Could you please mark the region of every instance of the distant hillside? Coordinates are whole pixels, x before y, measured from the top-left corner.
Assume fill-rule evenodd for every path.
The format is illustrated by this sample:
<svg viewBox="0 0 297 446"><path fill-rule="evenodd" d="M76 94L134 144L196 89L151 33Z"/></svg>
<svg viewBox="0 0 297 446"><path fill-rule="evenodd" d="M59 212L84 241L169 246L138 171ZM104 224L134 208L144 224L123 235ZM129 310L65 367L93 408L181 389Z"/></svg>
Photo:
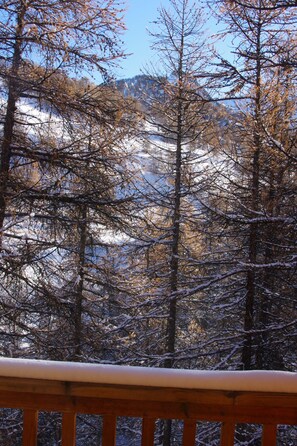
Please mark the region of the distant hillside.
<svg viewBox="0 0 297 446"><path fill-rule="evenodd" d="M132 78L129 78L116 81L115 85L119 92L125 96L123 97L131 97L137 100L137 101L144 109L154 100L162 101L162 97L164 96L164 91L162 88L162 78L159 78L146 75L138 75Z"/></svg>
<svg viewBox="0 0 297 446"><path fill-rule="evenodd" d="M145 75L138 75L132 78L129 78L116 81L116 86L119 91L125 96L131 96L138 99L142 98L144 93L149 94L149 93L153 94L156 92L155 87L156 83L155 83L154 79L149 76Z"/></svg>
<svg viewBox="0 0 297 446"><path fill-rule="evenodd" d="M115 85L118 91L125 97L130 97L135 98L144 109L155 99L161 101L165 94L163 89L162 84L165 79L161 77L154 77L146 75L137 75L134 77L115 81ZM202 98L208 102L205 111L205 115L211 115L214 120L222 127L232 120L233 121L237 119L236 117L239 111L235 110L234 103L226 102L227 103L213 101L210 95L202 88L197 85L197 91Z"/></svg>
<svg viewBox="0 0 297 446"><path fill-rule="evenodd" d="M164 93L162 87L168 80L174 84L174 78L167 79L161 76L157 77L146 75L137 75L137 76L130 78L119 80L115 82L117 89L125 96L131 96L137 99L142 99L144 94L150 98L156 97L160 99ZM197 91L203 98L210 99L208 93L197 84Z"/></svg>

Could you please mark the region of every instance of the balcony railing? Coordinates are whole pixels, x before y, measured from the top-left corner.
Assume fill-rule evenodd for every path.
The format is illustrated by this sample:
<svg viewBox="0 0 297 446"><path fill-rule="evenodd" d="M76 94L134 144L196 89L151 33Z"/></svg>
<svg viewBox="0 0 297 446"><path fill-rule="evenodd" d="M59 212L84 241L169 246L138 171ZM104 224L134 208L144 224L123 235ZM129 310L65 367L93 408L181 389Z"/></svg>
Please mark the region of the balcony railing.
<svg viewBox="0 0 297 446"><path fill-rule="evenodd" d="M38 411L62 412L62 446L74 446L76 441L76 414L96 414L103 417L102 446L114 446L116 442L116 427L117 417L142 417L142 446L154 446L155 423L157 419L183 420L182 446L196 446L196 426L198 421L211 421L222 422L220 446L233 446L236 423L254 423L263 425L262 446L272 446L277 444L278 425L297 425L297 374L286 372L253 371L249 372L216 372L162 369L29 360L1 358L0 363L0 407L23 409L23 446L32 446L37 444L38 430Z"/></svg>

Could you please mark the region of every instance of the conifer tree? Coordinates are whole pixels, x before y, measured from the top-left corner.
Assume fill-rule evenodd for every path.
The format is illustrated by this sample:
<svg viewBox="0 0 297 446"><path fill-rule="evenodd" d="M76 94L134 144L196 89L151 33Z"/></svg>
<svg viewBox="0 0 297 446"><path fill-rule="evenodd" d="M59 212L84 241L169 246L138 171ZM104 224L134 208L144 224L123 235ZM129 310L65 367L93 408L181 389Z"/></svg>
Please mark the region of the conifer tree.
<svg viewBox="0 0 297 446"><path fill-rule="evenodd" d="M65 73L74 75L78 72L83 73L98 70L103 76L107 76L108 69L118 57L122 56L116 38L123 28L118 4L115 0L91 1L84 2L70 1L64 2L61 8L61 2L53 0L45 2L20 0L13 3L5 1L0 2L1 20L1 76L6 85L6 105L3 111L3 133L1 145L0 184L0 230L2 242L5 214L8 202L17 194L10 179L10 172L14 146L23 151L26 157L26 152L21 143L17 130L17 124L23 119L18 112L19 99L24 97L38 100L45 99L59 112L67 100L62 84L51 82L52 76L61 70Z"/></svg>
<svg viewBox="0 0 297 446"><path fill-rule="evenodd" d="M159 274L156 269L156 276L163 277L159 282L158 289L166 297L168 313L163 367L173 367L175 362L177 323L177 294L181 286L183 255L182 241L185 237L185 225L186 213L191 208L188 190L195 187L194 177L197 173L191 167L201 154L197 154L199 146L199 135L206 126L205 111L206 107L202 89L197 83L195 75L203 59L202 49L203 45L202 34L201 12L197 4L186 0L171 0L169 9L161 8L156 23L156 30L151 33L153 40L153 48L161 59L161 63L158 67L159 73L153 72L148 77L151 83L151 96L146 98L148 110L146 118L148 124L159 138L151 144L155 147L156 167L159 172L160 179L155 188L152 184L152 193L147 195L150 208L155 210L151 213L152 245L147 241L147 259L149 268L158 268L159 262L154 265L154 251L159 250L164 266L159 265Z"/></svg>
<svg viewBox="0 0 297 446"><path fill-rule="evenodd" d="M153 40L153 48L160 60L147 76L147 81L150 86L147 95L143 98L148 149L155 160L152 175L144 178L144 185L140 187L143 197L143 223L139 232L138 252L143 254L145 285L142 308L147 308L146 320L149 328L146 335L151 336L143 359L151 358L151 364L169 368L178 367L179 356L184 354L186 336L182 331L187 325L186 317L187 307L192 304L184 300L184 290L192 285L191 257L194 251L189 242L191 238L191 217L197 210L198 198L194 198L203 183L203 169L202 162L207 158L207 152L202 145L202 133L211 135L213 129L207 117L211 109L207 104L205 91L197 82L196 77L204 61L204 43L202 29L201 11L195 1L183 0L171 0L168 9L161 7L154 29L151 33ZM165 424L163 445L170 445L171 422ZM145 341L144 335L139 340Z"/></svg>
<svg viewBox="0 0 297 446"><path fill-rule="evenodd" d="M242 330L242 343L229 346L236 364L236 354L240 353L241 367L245 369L258 368L279 368L290 369L289 359L291 346L289 342L287 352L277 347L281 336L289 340L290 327L295 317L294 291L295 285L292 274L296 267L294 252L294 219L295 199L288 201L287 197L295 194L296 185L292 175L296 165L295 145L296 141L295 101L296 93L295 77L292 69L280 63L286 58L295 59L296 48L291 37L290 23L294 20L291 11L270 7L272 3L262 0L252 2L219 2L222 12L236 43L234 62L221 59L224 75L224 85L231 86L229 97L238 97L238 122L234 130L233 142L225 164L228 171L221 174L221 192L228 183L230 188L220 197L221 203L212 201L217 211L217 217L221 216L229 229L229 240L234 240L232 247L233 265L234 270L233 277L237 278L238 288L229 287L230 293L219 293L225 298L220 301L228 308L232 308L232 299L237 295L234 305L242 301L242 328L236 323L235 333ZM291 309L291 318L286 315L286 306ZM244 294L240 297L239 287Z"/></svg>
<svg viewBox="0 0 297 446"><path fill-rule="evenodd" d="M129 105L110 87L96 87L89 81L77 82L72 76L96 73L107 80L116 61L123 55L120 49L119 36L123 28L120 5L117 1L63 2L51 1L43 3L36 1L1 2L1 73L4 102L2 108L3 130L1 140L0 212L2 293L1 297L3 338L3 354L27 355L60 359L77 358L82 314L79 310L83 282L76 281L76 307L72 301L73 289L70 295L71 274L60 261L63 256L69 261L77 255L75 268L78 278L84 276L87 249L92 236L85 240L83 225L104 225L118 227L120 210L125 208L125 199L118 200L117 191L124 180L123 167L119 161L119 145L133 124L124 125L128 117ZM53 339L59 340L59 330L64 324L66 336L69 327L71 340L64 350L57 347ZM71 329L71 320L76 321Z"/></svg>

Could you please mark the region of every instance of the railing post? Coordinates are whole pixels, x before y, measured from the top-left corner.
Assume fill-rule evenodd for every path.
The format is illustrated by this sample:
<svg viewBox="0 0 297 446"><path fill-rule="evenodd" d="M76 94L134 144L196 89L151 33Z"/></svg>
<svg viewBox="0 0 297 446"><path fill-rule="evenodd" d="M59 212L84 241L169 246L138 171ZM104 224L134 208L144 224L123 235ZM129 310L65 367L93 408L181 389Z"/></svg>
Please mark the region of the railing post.
<svg viewBox="0 0 297 446"><path fill-rule="evenodd" d="M37 438L38 416L38 411L36 410L24 410L23 417L23 446L36 446L37 442Z"/></svg>
<svg viewBox="0 0 297 446"><path fill-rule="evenodd" d="M195 446L196 432L196 421L194 420L184 420L183 435L183 441L182 445L185 446Z"/></svg>
<svg viewBox="0 0 297 446"><path fill-rule="evenodd" d="M221 446L233 446L234 444L234 437L235 427L234 423L225 422L222 424L221 433Z"/></svg>
<svg viewBox="0 0 297 446"><path fill-rule="evenodd" d="M62 446L75 446L76 434L76 414L74 413L63 413L62 420Z"/></svg>
<svg viewBox="0 0 297 446"><path fill-rule="evenodd" d="M262 441L262 446L276 446L277 442L277 425L265 425L263 426Z"/></svg>
<svg viewBox="0 0 297 446"><path fill-rule="evenodd" d="M145 417L142 421L142 439L141 446L153 446L154 444L155 421L155 419L153 418L149 418Z"/></svg>
<svg viewBox="0 0 297 446"><path fill-rule="evenodd" d="M112 415L105 415L103 418L103 423L102 442L102 446L115 446L116 438L116 416Z"/></svg>

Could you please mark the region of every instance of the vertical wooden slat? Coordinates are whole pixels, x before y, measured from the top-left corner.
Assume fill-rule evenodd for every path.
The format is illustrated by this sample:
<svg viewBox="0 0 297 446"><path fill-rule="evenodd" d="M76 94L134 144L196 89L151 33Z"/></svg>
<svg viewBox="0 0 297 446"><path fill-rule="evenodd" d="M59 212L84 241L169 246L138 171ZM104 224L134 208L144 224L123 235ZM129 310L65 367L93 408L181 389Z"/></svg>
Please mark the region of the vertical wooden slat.
<svg viewBox="0 0 297 446"><path fill-rule="evenodd" d="M221 433L221 446L233 446L234 444L234 437L235 427L234 423L228 423L226 422L222 424Z"/></svg>
<svg viewBox="0 0 297 446"><path fill-rule="evenodd" d="M194 420L184 420L183 435L183 441L182 445L185 446L195 446L196 432L196 421Z"/></svg>
<svg viewBox="0 0 297 446"><path fill-rule="evenodd" d="M155 423L155 419L153 418L143 418L142 425L142 439L141 446L154 446L154 439Z"/></svg>
<svg viewBox="0 0 297 446"><path fill-rule="evenodd" d="M262 441L262 446L276 446L277 442L277 425L265 425L263 426Z"/></svg>
<svg viewBox="0 0 297 446"><path fill-rule="evenodd" d="M38 417L38 411L36 410L25 410L23 414L23 446L36 446L37 442Z"/></svg>
<svg viewBox="0 0 297 446"><path fill-rule="evenodd" d="M76 414L74 413L63 413L62 422L62 446L75 446L76 434Z"/></svg>
<svg viewBox="0 0 297 446"><path fill-rule="evenodd" d="M102 446L115 446L116 438L116 416L112 415L105 415L103 418L103 425L102 442Z"/></svg>

